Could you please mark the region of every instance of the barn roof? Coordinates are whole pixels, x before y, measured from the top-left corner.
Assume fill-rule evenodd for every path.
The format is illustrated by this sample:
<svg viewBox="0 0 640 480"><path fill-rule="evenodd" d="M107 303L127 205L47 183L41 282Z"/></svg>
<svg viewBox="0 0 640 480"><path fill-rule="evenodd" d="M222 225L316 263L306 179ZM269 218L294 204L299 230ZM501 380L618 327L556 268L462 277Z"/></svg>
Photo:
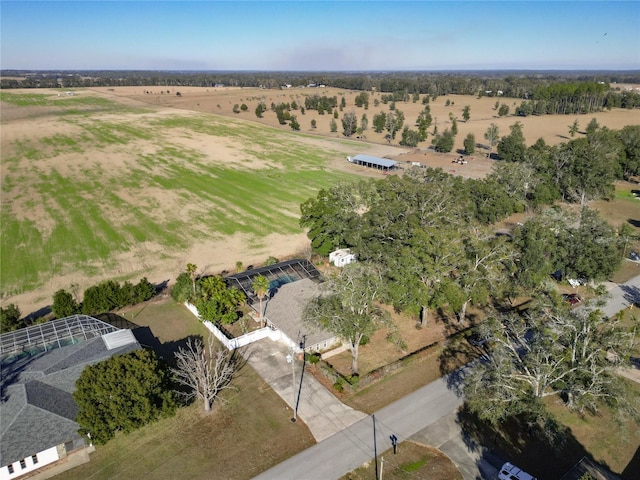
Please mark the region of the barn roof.
<svg viewBox="0 0 640 480"><path fill-rule="evenodd" d="M380 166L386 168L390 168L396 165L398 162L391 160L372 156L361 154L354 156L352 160L363 163L367 163Z"/></svg>

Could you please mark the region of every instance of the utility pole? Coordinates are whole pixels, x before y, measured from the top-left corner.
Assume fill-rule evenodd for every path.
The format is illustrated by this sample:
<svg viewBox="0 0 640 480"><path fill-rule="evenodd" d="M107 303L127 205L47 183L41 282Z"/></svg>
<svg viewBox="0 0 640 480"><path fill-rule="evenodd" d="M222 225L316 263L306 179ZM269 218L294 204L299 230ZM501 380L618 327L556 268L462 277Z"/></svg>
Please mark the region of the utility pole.
<svg viewBox="0 0 640 480"><path fill-rule="evenodd" d="M291 417L291 422L297 422L297 410L296 397L295 366L295 360L293 355L290 352L286 357L287 363L291 364L292 368L292 386L293 398L294 414L292 418Z"/></svg>
<svg viewBox="0 0 640 480"><path fill-rule="evenodd" d="M302 384L303 382L305 367L306 362L305 359L305 350L304 352L306 341L306 335L303 335L300 343L300 347L302 350L302 362L301 378L299 383L298 390L297 398L295 402L294 415L292 422L295 422L297 417L297 412L300 400ZM295 379L294 381L294 389L295 387Z"/></svg>
<svg viewBox="0 0 640 480"><path fill-rule="evenodd" d="M380 480L378 474L378 469L377 452L376 431L375 415L373 414L372 415L373 425L373 429L374 451L375 473L375 480Z"/></svg>

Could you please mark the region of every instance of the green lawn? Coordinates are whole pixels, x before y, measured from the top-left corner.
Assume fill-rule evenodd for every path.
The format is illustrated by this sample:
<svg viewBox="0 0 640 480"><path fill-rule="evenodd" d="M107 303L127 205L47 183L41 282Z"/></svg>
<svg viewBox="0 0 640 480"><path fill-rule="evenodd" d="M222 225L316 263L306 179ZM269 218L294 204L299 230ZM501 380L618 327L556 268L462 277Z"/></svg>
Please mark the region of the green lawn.
<svg viewBox="0 0 640 480"><path fill-rule="evenodd" d="M61 480L172 479L248 479L312 445L316 442L303 422L290 422L291 413L285 403L255 372L250 366L245 365L233 383L235 389L227 391L215 405L212 414L202 414L200 403L179 409L175 416L159 421L126 435L120 435L103 446L97 446L88 463L56 476ZM168 299L151 301L119 312L125 318L141 326L148 326L162 344L161 353L165 355L186 337L193 335L207 335L207 330L186 308Z"/></svg>
<svg viewBox="0 0 640 480"><path fill-rule="evenodd" d="M118 254L133 252L145 241L167 256L185 251L201 240L220 239L238 233L260 238L272 233L298 234L303 231L298 225L299 205L319 190L354 177L327 169L327 162L341 155L340 148L346 148L337 140L326 140L337 148L317 148L300 141L301 135L210 115L168 115L161 118L123 109L117 121L112 114L119 106L97 98L77 96L63 99L81 105L97 105L104 109L96 113L54 115L50 123L60 132L39 137L18 139L1 153L5 174L2 186L3 203L0 239L0 271L3 295L29 291L56 277L79 271L83 275L108 274L117 267ZM234 141L236 161L232 164L217 160L215 150L206 152L180 144L179 139L197 135L209 144ZM49 105L59 102L45 95L2 93L2 100L18 105ZM255 159L259 159L261 167L249 165ZM138 272L131 272L130 278L143 276ZM114 163L112 157L121 159Z"/></svg>

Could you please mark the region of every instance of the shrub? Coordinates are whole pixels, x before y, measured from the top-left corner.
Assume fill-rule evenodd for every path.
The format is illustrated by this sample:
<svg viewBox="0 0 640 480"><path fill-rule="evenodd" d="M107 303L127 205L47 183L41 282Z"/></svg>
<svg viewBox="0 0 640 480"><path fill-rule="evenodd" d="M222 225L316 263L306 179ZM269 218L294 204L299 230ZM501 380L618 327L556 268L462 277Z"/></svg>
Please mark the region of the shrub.
<svg viewBox="0 0 640 480"><path fill-rule="evenodd" d="M360 379L359 375L355 374L348 377L347 376L347 380L351 386L357 386L360 380Z"/></svg>
<svg viewBox="0 0 640 480"><path fill-rule="evenodd" d="M20 319L21 314L19 308L14 304L10 304L6 307L0 307L0 331L3 333L9 332L23 327L24 323Z"/></svg>
<svg viewBox="0 0 640 480"><path fill-rule="evenodd" d="M127 354L116 355L106 360L85 368L76 383L76 388L73 395L79 410L77 418L82 433L90 433L93 441L98 444L104 444L119 431L127 433L162 417L172 415L175 410L175 401L170 386L170 373L151 350L138 350Z"/></svg>
<svg viewBox="0 0 640 480"><path fill-rule="evenodd" d="M140 303L148 300L154 297L156 293L156 287L144 276L135 287L133 293L134 293L133 300L132 304Z"/></svg>
<svg viewBox="0 0 640 480"><path fill-rule="evenodd" d="M85 290L82 304L80 310L83 314L90 315L106 312L129 305L131 305L148 300L155 295L155 287L144 277L136 286L127 281L121 286L117 282L110 280L91 287Z"/></svg>
<svg viewBox="0 0 640 480"><path fill-rule="evenodd" d="M193 285L191 279L187 273L183 272L176 278L176 282L171 291L171 295L174 300L179 303L183 303L188 300L193 296Z"/></svg>
<svg viewBox="0 0 640 480"><path fill-rule="evenodd" d="M270 256L269 256L265 262L265 266L270 266L278 263L279 261L276 257Z"/></svg>
<svg viewBox="0 0 640 480"><path fill-rule="evenodd" d="M305 360L311 364L313 365L317 364L320 360L321 358L320 354L316 352L317 353L308 354L310 353L305 353Z"/></svg>
<svg viewBox="0 0 640 480"><path fill-rule="evenodd" d="M62 318L76 314L80 312L80 307L71 294L63 289L59 289L54 295L53 300L52 310L56 318Z"/></svg>
<svg viewBox="0 0 640 480"><path fill-rule="evenodd" d="M120 293L120 287L116 282L109 280L88 288L85 290L81 310L83 314L90 315L110 311L117 306Z"/></svg>

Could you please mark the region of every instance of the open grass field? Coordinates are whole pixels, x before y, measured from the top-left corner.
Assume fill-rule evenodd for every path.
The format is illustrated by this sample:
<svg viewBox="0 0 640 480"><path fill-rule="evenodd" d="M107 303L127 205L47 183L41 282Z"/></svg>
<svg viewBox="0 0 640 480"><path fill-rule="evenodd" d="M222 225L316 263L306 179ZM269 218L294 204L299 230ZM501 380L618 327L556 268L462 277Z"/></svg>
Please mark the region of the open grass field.
<svg viewBox="0 0 640 480"><path fill-rule="evenodd" d="M249 365L245 365L234 382L235 389L228 390L223 394L224 402L217 402L211 414L203 415L199 402L178 410L176 416L153 423L127 435L119 435L105 446L97 446L88 463L61 474L57 478L69 480L190 479L224 479L235 480L248 479L312 445L316 442L303 422L291 423L291 411L282 400L255 372ZM175 349L176 343L191 335L207 335L207 330L187 309L168 299L153 302L119 312L124 317L142 326L148 326L162 344L161 351Z"/></svg>
<svg viewBox="0 0 640 480"><path fill-rule="evenodd" d="M17 303L24 314L49 304L54 291L76 284L82 289L104 278L136 280L146 275L153 283L173 279L189 261L200 266L200 273L214 273L233 268L236 262L259 263L271 255L278 257L291 255L302 249L306 239L298 224L299 204L323 188L354 178L352 174L331 164L358 149L351 142L280 131L254 123L207 114L154 107L119 98L105 98L94 93L58 97L56 92L2 93L2 227L0 253L3 303ZM373 151L386 151L388 147L373 147Z"/></svg>
<svg viewBox="0 0 640 480"><path fill-rule="evenodd" d="M325 187L363 175L381 177L379 173L346 163L344 156L363 153L439 167L465 177L481 177L491 170L493 162L483 157L483 149L468 165L451 167L454 155L425 151L429 141L414 151L387 144L382 135L367 130L366 141L342 137L339 118L337 134L329 132L330 115L320 115L315 111L295 112L302 127L299 133L279 124L271 110L260 120L253 113L258 103L296 102L302 106L307 94L345 97L345 111L368 116L371 127L373 115L390 109L388 104L373 105L382 94L372 93L369 110L354 105L356 93L332 88L275 90L216 88L107 87L89 90L75 89L70 96L57 90L13 90L0 92L1 177L0 290L2 304L16 303L24 315L50 304L54 291L77 284L81 291L103 279L134 280L147 276L151 282L172 281L189 261L199 266L199 273L215 273L233 269L237 260L246 265L262 263L268 256L285 257L301 251L308 242L298 224L299 204ZM465 104L471 107L471 120L459 123L455 149L468 133L474 133L479 144L489 124L495 122L503 135L515 121L523 122L525 137L530 144L541 138L551 144L566 141L573 116L497 117L494 102L513 103L513 99L442 96L431 102L431 111L439 130L450 127L449 113L460 119ZM594 116L600 124L614 129L640 121L638 111L614 110L578 118L581 128ZM396 103L411 126L423 106L421 101ZM247 103L247 112L233 113L233 105Z"/></svg>

